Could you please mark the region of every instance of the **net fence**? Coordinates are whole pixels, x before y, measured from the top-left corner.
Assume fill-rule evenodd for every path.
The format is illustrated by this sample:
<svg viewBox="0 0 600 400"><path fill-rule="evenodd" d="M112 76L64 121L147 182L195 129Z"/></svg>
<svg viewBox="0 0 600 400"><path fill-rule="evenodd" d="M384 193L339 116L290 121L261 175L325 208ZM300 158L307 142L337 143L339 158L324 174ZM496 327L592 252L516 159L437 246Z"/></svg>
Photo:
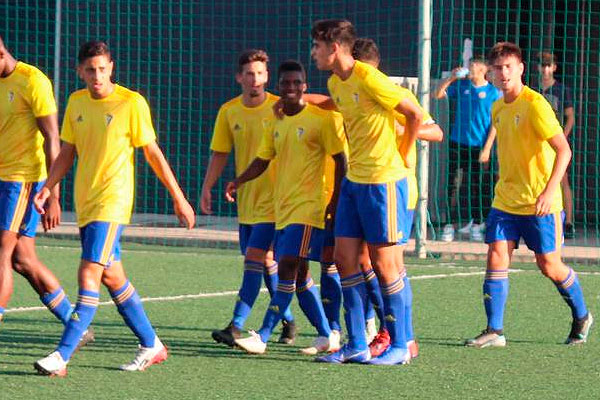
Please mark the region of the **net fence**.
<svg viewBox="0 0 600 400"><path fill-rule="evenodd" d="M323 18L347 18L354 23L360 36L374 38L381 51L381 69L390 75L417 78L419 62L419 1L301 1L273 2L264 0L200 1L135 1L119 0L75 2L67 1L22 0L4 2L0 29L7 46L17 58L36 65L54 80L61 118L69 93L83 86L75 72L77 49L85 41L99 39L109 42L115 59L116 81L143 94L149 101L160 144L190 202L197 208L203 179L210 154L209 145L218 106L240 93L234 77L238 53L247 48L263 48L269 53L271 72L284 59L295 58L307 66L309 91L326 93L327 74L317 71L310 59L310 28L313 21ZM568 176L573 195L575 237L565 243L577 253L595 260L600 239L600 189L598 172L599 76L600 1L521 0L451 1L433 1L431 43L431 93L453 68L462 64L466 38L470 41L473 55L485 54L494 43L506 40L518 43L524 51L526 66L525 83L539 89L538 55L542 52L553 53L558 67L554 77L571 90L575 123L570 139L574 158ZM427 248L431 254L482 254L486 248L481 242L471 241L469 230L458 231L473 219L475 224L486 217L485 203L490 197L497 170L494 157L483 167L473 158L455 173L449 141L452 124L461 111L453 101L432 99L431 113L446 133L445 141L430 145ZM223 199L223 184L234 176L232 159L213 192L213 216L198 216L198 227L189 233L177 227L168 195L138 151L136 197L132 226L126 230L125 239L168 245L237 247L236 208ZM69 237L76 233L72 211L72 174L62 185L62 199L66 223L52 235ZM456 231L452 242L441 242L444 225L452 223ZM415 232L416 237L425 238L425 232ZM275 91L272 78L268 90Z"/></svg>

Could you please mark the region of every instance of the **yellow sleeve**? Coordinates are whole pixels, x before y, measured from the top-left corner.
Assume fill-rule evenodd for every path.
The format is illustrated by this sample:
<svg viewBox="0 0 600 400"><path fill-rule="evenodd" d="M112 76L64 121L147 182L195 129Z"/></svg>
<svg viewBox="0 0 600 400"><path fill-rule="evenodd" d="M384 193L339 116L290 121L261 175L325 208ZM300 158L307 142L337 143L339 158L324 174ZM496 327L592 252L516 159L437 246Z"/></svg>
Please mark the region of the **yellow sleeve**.
<svg viewBox="0 0 600 400"><path fill-rule="evenodd" d="M131 112L131 126L132 142L134 147L142 147L156 140L156 134L153 127L149 106L143 96L136 94L135 99L132 105L133 108Z"/></svg>
<svg viewBox="0 0 600 400"><path fill-rule="evenodd" d="M60 137L62 141L72 144L75 144L75 138L73 130L71 124L71 102L69 99L64 115L63 120Z"/></svg>
<svg viewBox="0 0 600 400"><path fill-rule="evenodd" d="M333 155L344 152L345 133L344 132L342 115L334 115L338 113L329 113L324 122L324 126L321 132L322 138L322 142L327 153Z"/></svg>
<svg viewBox="0 0 600 400"><path fill-rule="evenodd" d="M257 157L266 160L272 160L276 155L274 144L274 129L267 129L263 134L260 145L257 152Z"/></svg>
<svg viewBox="0 0 600 400"><path fill-rule="evenodd" d="M46 76L40 73L33 76L29 83L31 89L27 92L31 95L30 103L33 114L36 118L50 115L57 112L56 104L53 93L53 89L50 81Z"/></svg>
<svg viewBox="0 0 600 400"><path fill-rule="evenodd" d="M542 96L531 103L531 109L530 107L529 117L536 134L543 140L547 140L558 134L562 134L563 131L550 104Z"/></svg>
<svg viewBox="0 0 600 400"><path fill-rule="evenodd" d="M367 73L362 81L362 85L365 91L383 107L389 110L393 110L403 99L408 97L407 91L409 93L408 89L402 88L396 85L384 74L376 69L372 69L369 73Z"/></svg>
<svg viewBox="0 0 600 400"><path fill-rule="evenodd" d="M222 106L219 110L217 115L210 147L212 151L227 153L231 152L233 145L233 136L231 131L227 120L226 109Z"/></svg>

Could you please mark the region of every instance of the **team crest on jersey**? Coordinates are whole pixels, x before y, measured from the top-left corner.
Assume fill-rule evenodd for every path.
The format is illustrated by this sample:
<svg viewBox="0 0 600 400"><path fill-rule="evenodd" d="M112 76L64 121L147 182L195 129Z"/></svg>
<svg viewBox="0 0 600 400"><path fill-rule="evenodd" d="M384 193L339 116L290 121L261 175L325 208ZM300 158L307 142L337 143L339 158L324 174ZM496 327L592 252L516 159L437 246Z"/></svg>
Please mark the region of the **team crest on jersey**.
<svg viewBox="0 0 600 400"><path fill-rule="evenodd" d="M479 91L478 96L480 99L485 99L487 95L486 92L480 92Z"/></svg>
<svg viewBox="0 0 600 400"><path fill-rule="evenodd" d="M15 93L12 91L8 91L8 100L9 102L13 102L15 97Z"/></svg>
<svg viewBox="0 0 600 400"><path fill-rule="evenodd" d="M500 118L497 116L495 119L495 124L499 124L500 122Z"/></svg>
<svg viewBox="0 0 600 400"><path fill-rule="evenodd" d="M83 122L83 118L81 114L77 117L76 121L79 122Z"/></svg>
<svg viewBox="0 0 600 400"><path fill-rule="evenodd" d="M234 131L238 131L241 130L241 127L237 122L234 126Z"/></svg>
<svg viewBox="0 0 600 400"><path fill-rule="evenodd" d="M354 94L353 92L353 98L356 104L357 103L359 102L359 94L355 92Z"/></svg>
<svg viewBox="0 0 600 400"><path fill-rule="evenodd" d="M278 138L279 137L279 133L280 132L276 131L274 133L274 138Z"/></svg>
<svg viewBox="0 0 600 400"><path fill-rule="evenodd" d="M514 117L515 125L518 125L520 120L520 115L518 114L517 113Z"/></svg>
<svg viewBox="0 0 600 400"><path fill-rule="evenodd" d="M297 130L297 135L299 139L301 138L304 133L304 129L302 127L298 127Z"/></svg>
<svg viewBox="0 0 600 400"><path fill-rule="evenodd" d="M341 102L339 97L336 97L335 100L336 104L338 104L338 106Z"/></svg>
<svg viewBox="0 0 600 400"><path fill-rule="evenodd" d="M113 115L111 114L105 114L106 126L108 126L112 120L113 119Z"/></svg>

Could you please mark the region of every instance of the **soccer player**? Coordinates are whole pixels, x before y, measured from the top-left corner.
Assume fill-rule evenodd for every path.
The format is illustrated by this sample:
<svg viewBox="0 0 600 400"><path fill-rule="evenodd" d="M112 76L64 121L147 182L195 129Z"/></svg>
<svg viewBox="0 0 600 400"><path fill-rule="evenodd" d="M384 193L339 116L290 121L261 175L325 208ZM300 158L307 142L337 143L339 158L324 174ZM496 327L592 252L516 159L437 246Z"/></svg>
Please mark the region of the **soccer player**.
<svg viewBox="0 0 600 400"><path fill-rule="evenodd" d="M141 147L150 166L171 194L176 215L189 230L193 227L195 218L193 210L187 201L157 143L147 102L140 94L112 82L113 62L107 43L92 40L82 45L79 51L77 72L87 87L71 94L66 109L61 134L63 145L44 185L34 199L37 210L43 213L43 207L52 190L72 166L76 155L78 159L75 181L75 206L82 244L82 252L79 270L79 295L77 303L56 350L33 364L40 374L55 376L66 376L67 365L80 338L91 322L98 307L100 283L105 285L124 320L140 341L139 349L133 361L119 367L126 371L142 370L167 358L167 350L156 334L145 313L137 291L126 277L121 260L120 238L124 225L130 221L134 195L134 149Z"/></svg>
<svg viewBox="0 0 600 400"><path fill-rule="evenodd" d="M402 277L402 241L408 203L406 178L408 171L405 161L414 143L422 118L421 109L407 96L408 90L396 86L382 73L372 66L355 60L351 53L356 37L354 28L349 21L332 19L314 22L311 33L313 40L312 55L319 69L333 72L328 81L328 88L335 106L343 115L349 147L349 170L342 183L335 223L335 259L341 278L345 316L349 342L337 352L316 360L331 363L356 362L369 362L375 364L403 364L410 360L405 335L404 283ZM363 239L367 241L370 259L382 287L386 326L390 334L391 344L382 355L371 360L365 333L364 303L365 282L357 262ZM406 116L405 134L399 148L396 146L394 110Z"/></svg>
<svg viewBox="0 0 600 400"><path fill-rule="evenodd" d="M302 309L318 332L318 336L310 347L301 351L308 354L339 349L339 333L331 330L324 312L318 290L314 285L308 271L308 260L320 261L325 219L334 220L340 182L345 172L344 138L341 117L335 118L334 113L305 103L302 96L307 87L304 67L297 61L289 60L281 64L278 71L278 86L282 99L283 118L274 122L271 130L265 133L256 158L243 173L227 185L226 194L229 201L233 200L232 194L244 183L256 178L265 172L273 159L276 163L275 200L276 238L275 253L278 258L280 278L277 289L266 312L261 329L257 332L251 331L251 337L236 339L235 343L247 352L260 354L265 352L267 343L275 325L282 316L281 310L288 309L295 291ZM326 161L330 155L335 163L334 189L330 202L326 205L326 189L324 180Z"/></svg>
<svg viewBox="0 0 600 400"><path fill-rule="evenodd" d="M499 42L491 49L488 58L504 97L495 102L492 109L492 120L497 132L497 146L499 166L499 177L491 210L486 223L486 241L489 245L486 274L483 285L484 304L487 317L487 327L480 335L465 342L466 346L481 348L506 346L503 318L509 288L508 271L513 250L517 247L521 237L535 254L536 263L541 272L553 282L571 310L573 319L570 333L566 340L567 345L586 342L593 321L592 314L588 311L582 290L576 273L562 262L561 255L563 214L560 183L571 157L571 151L558 121L549 103L539 94L522 83L524 68L521 50L517 45L507 42Z"/></svg>
<svg viewBox="0 0 600 400"><path fill-rule="evenodd" d="M40 216L32 202L33 197L43 185L47 175L47 169L55 160L59 151L57 112L50 81L42 72L33 66L16 60L10 53L0 37L0 140L3 144L0 148L0 321L13 291L13 269L26 278L52 313L65 325L69 319L72 309L68 298L54 274L38 259L35 249L35 235ZM52 190L42 221L44 230L50 230L60 223L59 186ZM91 329L83 336L82 345L94 339Z"/></svg>
<svg viewBox="0 0 600 400"><path fill-rule="evenodd" d="M556 61L555 57L552 53L542 52L540 56L538 67L541 77L539 89L541 93L551 105L559 121L564 127L564 134L568 139L573 137L571 135L575 122L575 114L571 89L555 79L554 75L558 67ZM561 182L561 187L563 195L565 214L564 236L568 239L573 239L575 235L575 231L573 223L573 196L569 181L568 170L567 170Z"/></svg>
<svg viewBox="0 0 600 400"><path fill-rule="evenodd" d="M380 287L371 265L368 253L368 249L364 246L359 260L365 279L368 297L376 312L380 322L380 328L369 345L371 355L375 357L381 354L389 345L390 341L389 334L385 328L384 314ZM402 242L403 246L407 243L411 233L414 213L418 198L418 189L416 173L417 149L414 145L409 154L410 173L407 178L409 195L407 219L405 226L406 230ZM413 359L418 356L418 345L415 339L412 321L412 289L404 268L403 280L405 285L405 313L407 346ZM376 44L371 38L358 38L354 44L352 54L354 58L378 68L380 63L380 53ZM443 132L430 115L423 110L423 124L418 131L417 138L423 140L440 142L443 137ZM406 120L403 114L394 114L398 125L396 126L398 147L402 142ZM369 316L367 313L367 333L369 333ZM410 93L414 103L418 105L418 100Z"/></svg>
<svg viewBox="0 0 600 400"><path fill-rule="evenodd" d="M280 98L264 90L268 79L268 55L262 49L248 49L239 56L236 78L243 93L224 104L220 109L217 116L211 146L212 152L203 185L201 199L201 211L206 214L211 214L211 190L216 183L227 163L229 153L234 150L236 175L241 174L254 159L264 132L274 120L272 106ZM239 228L239 240L241 252L244 256L244 270L241 285L233 312L233 318L225 329L212 331L212 338L218 343L223 343L233 347L235 339L240 337L245 322L259 293L263 277L271 297L278 285L278 263L273 259L272 244L275 232L273 196L274 168L270 166L265 174L241 188L237 196ZM282 331L279 342L293 345L296 335L296 326L289 308L284 314Z"/></svg>
<svg viewBox="0 0 600 400"><path fill-rule="evenodd" d="M495 135L491 119L491 109L493 102L500 97L500 93L486 78L488 66L484 58L475 57L470 61L468 79L461 79L458 73L461 68L455 68L450 77L441 82L435 93L436 99L448 98L456 101L456 113L449 140L449 161L448 190L447 195L451 203L441 237L442 241L454 241L455 226L461 214L468 217L468 223L459 229L459 233L467 233L473 241L483 241L484 220L489 211L491 202L491 177L487 168ZM460 168L467 183L461 185L467 194L460 194L455 183Z"/></svg>

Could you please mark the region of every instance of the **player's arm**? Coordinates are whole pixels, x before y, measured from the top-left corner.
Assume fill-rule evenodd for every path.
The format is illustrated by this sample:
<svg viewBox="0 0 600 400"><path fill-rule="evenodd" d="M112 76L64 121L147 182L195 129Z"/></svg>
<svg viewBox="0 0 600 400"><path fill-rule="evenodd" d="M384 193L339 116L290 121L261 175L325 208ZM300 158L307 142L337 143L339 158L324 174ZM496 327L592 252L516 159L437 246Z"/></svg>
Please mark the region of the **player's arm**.
<svg viewBox="0 0 600 400"><path fill-rule="evenodd" d="M459 67L455 67L452 71L451 75L440 83L437 88L433 96L437 99L441 99L447 96L446 90L447 90L450 85L458 79L457 74L458 70L462 69Z"/></svg>
<svg viewBox="0 0 600 400"><path fill-rule="evenodd" d="M211 191L218 179L221 175L226 165L227 165L229 153L213 151L211 155L203 183L201 194L201 204L200 202L201 211L205 214L212 214L211 204L212 200Z"/></svg>
<svg viewBox="0 0 600 400"><path fill-rule="evenodd" d="M443 139L443 132L441 128L438 124L432 123L424 124L420 126L417 136L417 139L426 141L431 142L441 142Z"/></svg>
<svg viewBox="0 0 600 400"><path fill-rule="evenodd" d="M256 157L242 174L232 181L228 182L226 186L225 193L225 198L230 202L236 201L233 195L239 187L243 184L260 176L268 167L270 160Z"/></svg>
<svg viewBox="0 0 600 400"><path fill-rule="evenodd" d="M479 158L479 162L484 164L489 162L492 147L496 137L496 131L495 127L491 124L486 141L480 153Z"/></svg>
<svg viewBox="0 0 600 400"><path fill-rule="evenodd" d="M548 142L556 153L556 156L551 175L544 189L536 201L536 215L540 216L547 215L550 211L555 192L560 187L560 183L564 175L570 161L572 153L566 138L564 134L557 134L548 139Z"/></svg>
<svg viewBox="0 0 600 400"><path fill-rule="evenodd" d="M176 179L170 166L164 156L164 155L155 140L142 147L146 160L154 172L169 192L173 200L174 206L174 210L180 222L188 229L194 228L195 220L195 215L193 209L187 200Z"/></svg>
<svg viewBox="0 0 600 400"><path fill-rule="evenodd" d="M575 124L575 116L574 107L571 106L564 109L564 112L566 119L564 130L564 134L566 138L570 135Z"/></svg>
<svg viewBox="0 0 600 400"><path fill-rule="evenodd" d="M335 164L334 179L334 186L332 196L328 205L325 212L325 221L329 229L331 226L335 220L336 209L339 197L340 190L341 186L341 182L347 171L347 161L344 152L340 152L340 153L332 155Z"/></svg>
<svg viewBox="0 0 600 400"><path fill-rule="evenodd" d="M51 194L51 190L55 187L71 168L73 164L76 154L76 149L75 145L67 142L63 142L61 149L57 157L51 166L46 182L40 191L35 195L33 200L36 209L41 215L45 214L45 204Z"/></svg>
<svg viewBox="0 0 600 400"><path fill-rule="evenodd" d="M44 150L47 169L49 170L55 161L60 151L60 146L57 114L54 113L49 115L36 118L36 123L40 131L44 138ZM59 184L56 184L50 192L50 196L45 207L46 211L42 218L42 225L45 232L59 225L61 217L61 210L59 201L60 191Z"/></svg>
<svg viewBox="0 0 600 400"><path fill-rule="evenodd" d="M423 113L418 105L416 104L408 98L404 98L396 105L395 110L404 115L406 119L404 128L405 130L400 143L399 150L400 154L405 162L409 159L408 156L410 151L415 144L416 139L423 120Z"/></svg>

